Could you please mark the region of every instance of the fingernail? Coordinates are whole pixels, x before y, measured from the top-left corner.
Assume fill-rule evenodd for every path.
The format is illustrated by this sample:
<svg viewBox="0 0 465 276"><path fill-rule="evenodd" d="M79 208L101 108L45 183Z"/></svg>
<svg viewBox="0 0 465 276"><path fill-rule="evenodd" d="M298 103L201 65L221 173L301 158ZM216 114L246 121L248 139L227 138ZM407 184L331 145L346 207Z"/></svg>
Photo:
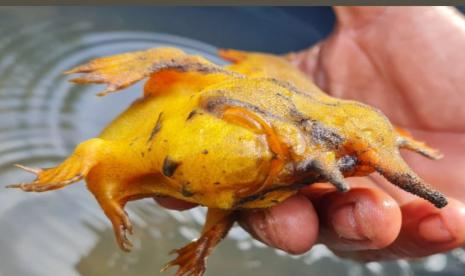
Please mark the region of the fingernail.
<svg viewBox="0 0 465 276"><path fill-rule="evenodd" d="M359 226L355 217L355 203L344 205L338 208L334 213L332 220L332 224L334 229L338 236L345 239L350 240L358 241L367 240L367 239L363 234Z"/></svg>
<svg viewBox="0 0 465 276"><path fill-rule="evenodd" d="M425 240L431 242L449 242L454 240L453 236L445 224L443 220L440 215L432 215L422 219L418 226L418 231L420 236Z"/></svg>

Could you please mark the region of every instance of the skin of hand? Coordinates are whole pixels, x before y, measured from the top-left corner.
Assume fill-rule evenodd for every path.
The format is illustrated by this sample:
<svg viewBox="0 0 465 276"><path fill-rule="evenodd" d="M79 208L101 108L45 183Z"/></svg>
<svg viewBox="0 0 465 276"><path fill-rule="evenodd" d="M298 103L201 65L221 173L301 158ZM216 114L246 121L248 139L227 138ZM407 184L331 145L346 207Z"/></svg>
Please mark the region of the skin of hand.
<svg viewBox="0 0 465 276"><path fill-rule="evenodd" d="M310 77L325 91L336 97L357 100L378 108L396 125L407 130L416 138L442 151L446 157L439 161L432 161L415 154L405 153L404 157L415 171L428 182L448 196L449 203L444 209L437 209L429 203L397 188L379 176L350 178L351 190L346 193L337 192L332 186L325 184L314 184L279 205L266 210L242 212L240 225L261 242L293 254L300 254L309 250L317 242L326 244L333 252L340 256L366 261L422 257L449 250L465 245L465 50L465 18L454 9L446 7L336 7L337 24L333 32L328 38L311 48L289 56L290 60ZM156 199L161 206L182 211L194 206L189 203L164 198Z"/></svg>

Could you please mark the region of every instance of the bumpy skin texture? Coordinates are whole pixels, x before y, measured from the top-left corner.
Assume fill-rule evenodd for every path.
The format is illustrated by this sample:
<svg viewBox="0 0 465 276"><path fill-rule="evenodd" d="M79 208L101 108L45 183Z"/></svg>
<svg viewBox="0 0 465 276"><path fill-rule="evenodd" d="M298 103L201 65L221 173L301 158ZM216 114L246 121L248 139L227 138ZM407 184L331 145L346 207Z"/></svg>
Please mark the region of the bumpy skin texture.
<svg viewBox="0 0 465 276"><path fill-rule="evenodd" d="M225 67L218 66L198 56L191 56L173 48L158 48L97 59L67 72L84 74L72 81L78 83L107 83L107 87L99 96L120 90L147 77L144 95L113 121L98 137L81 143L70 157L57 167L45 170L20 167L37 175L36 181L8 186L26 191L39 192L58 189L83 178L113 225L118 243L123 250L130 250L132 245L126 235L132 232L132 226L124 208L127 201L156 196L168 196L207 206L209 210L202 235L198 240L176 251L179 256L165 266L180 265L177 275L202 275L205 270L205 260L213 248L227 233L236 219L236 210L247 208L267 208L279 203L297 192L299 188L316 182L327 181L343 192L349 189L343 177L367 175L376 171L401 188L426 199L439 208L448 204L443 194L433 190L410 170L399 154L399 148L410 149L433 159L440 158L440 153L409 136L405 131L394 128L383 114L372 108L357 102L332 98L324 93L282 57L231 50L220 50L219 55L233 63Z"/></svg>

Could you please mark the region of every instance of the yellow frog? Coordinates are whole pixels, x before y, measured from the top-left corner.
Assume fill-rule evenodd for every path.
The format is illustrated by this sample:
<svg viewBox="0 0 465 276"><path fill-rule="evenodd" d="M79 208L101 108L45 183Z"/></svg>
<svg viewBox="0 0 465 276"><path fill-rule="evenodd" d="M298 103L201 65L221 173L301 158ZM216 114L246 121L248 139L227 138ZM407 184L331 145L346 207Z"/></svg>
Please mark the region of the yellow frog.
<svg viewBox="0 0 465 276"><path fill-rule="evenodd" d="M147 77L143 95L103 130L99 137L85 141L78 145L72 155L57 167L46 169L20 167L37 175L33 182L7 186L33 192L41 192L59 189L83 179L112 223L118 244L124 250L129 251L131 247L127 234L132 232L131 222L123 208L128 201L157 196L168 196L209 207L201 238L176 251L179 256L165 266L180 265L177 275L202 275L205 270L205 260L212 250L228 232L235 220L236 210L250 208L268 208L297 193L299 188L318 182L331 182L341 193L350 189L343 177L364 176L376 171L401 188L426 199L438 207L444 207L448 202L442 194L432 189L410 170L399 154L399 148L409 149L434 159L440 158L440 153L415 140L402 130L394 128L383 114L371 107L357 102L332 98L323 92L281 56L232 50L220 50L219 55L233 63L222 68L199 56L188 55L180 50L172 48L156 48L95 59L66 73L83 73L71 81L82 84L93 83L106 84L107 88L98 95L104 95L123 89Z"/></svg>

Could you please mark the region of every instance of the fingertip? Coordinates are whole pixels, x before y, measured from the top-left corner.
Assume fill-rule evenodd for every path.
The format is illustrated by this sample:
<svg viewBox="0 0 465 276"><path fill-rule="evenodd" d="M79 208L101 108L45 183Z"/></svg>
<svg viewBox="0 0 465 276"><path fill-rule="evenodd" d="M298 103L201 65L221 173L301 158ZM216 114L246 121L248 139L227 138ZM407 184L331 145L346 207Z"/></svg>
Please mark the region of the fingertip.
<svg viewBox="0 0 465 276"><path fill-rule="evenodd" d="M405 220L406 230L409 235L413 235L417 234L417 239L418 243L432 243L429 248L437 247L452 248L465 243L465 204L450 197L448 206L441 209L438 209L426 202L420 199L412 203L405 206L403 210L406 217Z"/></svg>
<svg viewBox="0 0 465 276"><path fill-rule="evenodd" d="M396 239L400 231L402 218L400 209L396 202L388 195L378 188L372 187L356 187L344 194L335 192L324 196L316 206L322 222L321 237L323 242L333 249L338 250L349 251L369 249L378 249L386 247Z"/></svg>
<svg viewBox="0 0 465 276"><path fill-rule="evenodd" d="M278 205L265 210L247 211L241 213L240 224L257 239L269 245L285 251L290 254L301 254L307 252L315 244L318 233L318 219L312 204L305 196L299 195L295 195Z"/></svg>
<svg viewBox="0 0 465 276"><path fill-rule="evenodd" d="M432 255L454 249L465 245L465 205L456 199L449 198L449 204L442 209L438 209L428 202L422 199L417 199L401 207L403 217L402 228L398 238L389 246L375 252L372 250L364 250L357 252L352 256L344 255L348 252L337 252L337 254L366 261L389 260L403 258L417 258Z"/></svg>

